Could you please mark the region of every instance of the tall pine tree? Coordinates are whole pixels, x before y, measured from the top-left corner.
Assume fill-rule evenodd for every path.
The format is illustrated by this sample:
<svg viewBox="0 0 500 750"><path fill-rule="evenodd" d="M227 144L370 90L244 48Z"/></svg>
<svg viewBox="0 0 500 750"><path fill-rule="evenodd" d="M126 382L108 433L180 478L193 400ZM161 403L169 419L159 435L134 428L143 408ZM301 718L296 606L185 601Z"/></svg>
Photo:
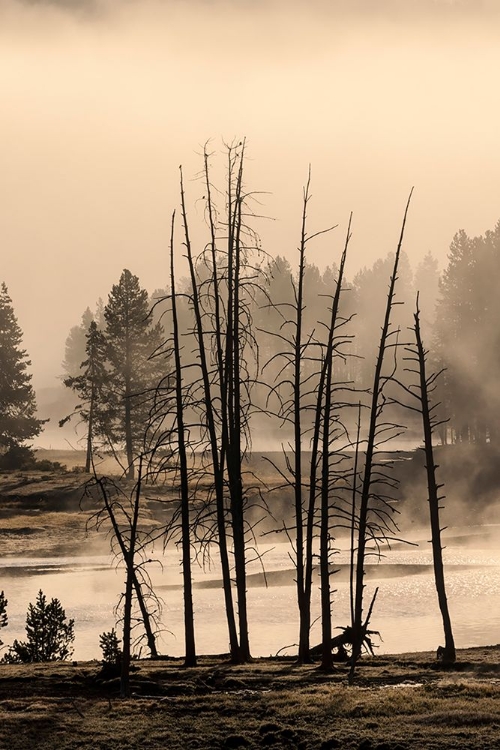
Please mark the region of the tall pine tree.
<svg viewBox="0 0 500 750"><path fill-rule="evenodd" d="M126 268L122 273L118 284L113 286L104 310L106 325L107 351L109 370L110 389L108 398L109 406L110 439L114 445L121 445L125 449L128 478L134 478L134 460L140 452L148 422L153 391L162 375L163 362L161 357L155 360L152 356L161 346L164 338L160 324L153 325L149 312L148 294L140 287L138 278Z"/></svg>
<svg viewBox="0 0 500 750"><path fill-rule="evenodd" d="M21 348L22 333L16 318L6 285L2 283L0 290L0 453L9 453L13 455L17 449L22 448L24 441L32 439L41 432L43 421L36 418L36 399L28 369L31 364L25 350Z"/></svg>

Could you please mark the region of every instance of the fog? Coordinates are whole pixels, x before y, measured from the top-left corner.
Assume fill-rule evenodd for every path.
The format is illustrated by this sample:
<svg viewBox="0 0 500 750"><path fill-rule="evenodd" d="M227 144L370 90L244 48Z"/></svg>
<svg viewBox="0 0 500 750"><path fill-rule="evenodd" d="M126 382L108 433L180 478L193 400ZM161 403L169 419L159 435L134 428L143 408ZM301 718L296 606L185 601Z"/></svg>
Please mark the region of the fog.
<svg viewBox="0 0 500 750"><path fill-rule="evenodd" d="M313 200L310 213L311 228L346 222L350 210L355 211L351 270L393 251L409 187L416 185L405 247L412 262L418 262L430 249L444 265L451 237L461 227L474 236L493 226L499 218L500 154L497 146L500 113L494 86L500 63L497 2L404 1L310 2L131 2L2 0L0 7L0 155L0 239L3 251L2 279L7 283L32 362L36 387L54 385L60 374L66 336L87 305L106 295L127 266L150 291L165 284L170 213L178 201L178 166L181 162L190 179L199 171L201 146L210 138L215 151L226 141L246 136L248 144L247 180L253 189L262 191L262 212L275 220L257 224L266 251L294 256L299 230L302 188L310 162L313 170ZM322 266L338 258L341 234L310 247L310 261ZM188 186L194 213L202 187L189 179Z"/></svg>

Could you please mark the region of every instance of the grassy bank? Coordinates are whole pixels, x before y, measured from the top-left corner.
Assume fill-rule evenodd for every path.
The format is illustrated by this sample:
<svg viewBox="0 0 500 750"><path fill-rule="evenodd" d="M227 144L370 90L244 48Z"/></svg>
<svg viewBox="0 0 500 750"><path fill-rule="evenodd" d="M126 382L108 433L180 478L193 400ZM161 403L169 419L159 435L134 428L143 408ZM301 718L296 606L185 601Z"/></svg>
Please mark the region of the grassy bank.
<svg viewBox="0 0 500 750"><path fill-rule="evenodd" d="M488 749L500 747L500 646L459 651L459 661L453 669L442 670L429 652L363 660L355 687L347 687L347 667L339 666L333 675L323 675L313 666L297 667L291 659L257 660L249 666L231 666L222 658L202 658L197 669L185 669L177 661L137 662L132 682L133 698L119 699L117 679L101 680L98 663L0 666L0 748L50 750L71 748L109 750L128 748L175 750L190 748L205 750L272 747L312 750L339 748L362 750L386 750L456 748Z"/></svg>

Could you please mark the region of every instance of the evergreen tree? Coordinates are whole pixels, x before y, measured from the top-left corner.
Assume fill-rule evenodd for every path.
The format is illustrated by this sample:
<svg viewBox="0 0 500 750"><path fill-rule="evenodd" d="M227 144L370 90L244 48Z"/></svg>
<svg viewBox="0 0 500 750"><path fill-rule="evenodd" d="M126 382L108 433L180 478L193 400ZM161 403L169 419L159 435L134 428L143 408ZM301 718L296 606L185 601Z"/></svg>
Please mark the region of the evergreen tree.
<svg viewBox="0 0 500 750"><path fill-rule="evenodd" d="M6 285L2 283L0 290L0 453L13 452L21 447L23 442L37 436L42 428L43 421L36 418L36 400L28 368L31 364L27 357L26 351L21 348L22 332L16 319Z"/></svg>
<svg viewBox="0 0 500 750"><path fill-rule="evenodd" d="M8 654L4 657L4 661L11 663L25 663L64 660L72 656L73 651L72 644L74 640L74 619L67 620L65 611L58 599L53 598L49 603L44 593L40 589L35 604L29 603L26 621L26 630L27 640L23 642L15 640Z"/></svg>
<svg viewBox="0 0 500 750"><path fill-rule="evenodd" d="M114 445L122 445L126 453L128 478L134 478L134 459L140 451L147 426L153 391L163 374L163 358L153 359L152 355L161 347L164 338L160 323L154 325L150 316L147 292L140 287L138 278L126 268L122 273L118 284L113 286L104 310L106 325L107 351L110 388L108 394L109 438Z"/></svg>
<svg viewBox="0 0 500 750"><path fill-rule="evenodd" d="M70 378L79 376L81 363L85 357L86 337L90 324L95 319L89 307L87 307L82 316L80 325L71 327L65 343L65 357L63 363L63 369Z"/></svg>
<svg viewBox="0 0 500 750"><path fill-rule="evenodd" d="M106 438L108 433L108 410L106 400L106 390L109 386L109 378L106 365L107 349L107 344L105 336L99 329L96 322L92 320L86 335L86 359L80 364L80 375L64 379L64 384L78 394L80 401L73 414L60 421L60 426L66 423L76 412L87 425L87 448L85 469L88 473L91 467L92 453L96 438Z"/></svg>
<svg viewBox="0 0 500 750"><path fill-rule="evenodd" d="M456 442L483 442L496 439L500 404L497 385L500 374L500 328L498 323L500 312L498 290L500 286L500 222L493 231L486 232L484 236L471 238L462 230L456 234L450 247L449 261L440 283L440 294L437 307L435 338L435 347L439 355L439 365L446 367L439 397L444 403L446 416L450 419L451 437Z"/></svg>

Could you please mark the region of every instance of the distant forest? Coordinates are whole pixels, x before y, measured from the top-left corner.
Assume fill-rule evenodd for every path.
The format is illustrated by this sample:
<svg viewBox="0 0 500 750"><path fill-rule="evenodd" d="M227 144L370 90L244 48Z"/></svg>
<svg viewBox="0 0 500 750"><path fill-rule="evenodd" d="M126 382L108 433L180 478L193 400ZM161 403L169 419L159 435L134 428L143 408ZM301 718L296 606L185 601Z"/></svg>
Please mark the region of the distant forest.
<svg viewBox="0 0 500 750"><path fill-rule="evenodd" d="M462 229L453 238L445 270L440 274L437 261L429 251L414 269L406 254L401 252L393 324L400 329L399 342L401 351L412 325L417 293L421 312L422 335L433 371L440 372L436 400L440 402L440 438L443 443L495 441L500 410L498 387L500 370L500 221L494 229L472 239ZM82 375L88 365L89 332L102 336L101 347L103 390L117 391L116 375L109 377L117 355L112 353L122 324L116 312L117 296L130 294L135 303L136 333L140 344L134 354L136 365L130 391L143 392L164 374L164 360L161 365L154 355L171 335L170 288L156 289L150 295L140 287L139 279L126 269L105 305L101 298L93 311L89 307L83 312L80 325L72 327L67 336L63 366L67 385L86 395ZM288 259L278 255L272 258L264 256L252 267L251 290L248 296L248 312L252 319L254 352L252 356L256 386L253 399L261 410L260 418L254 411L254 420L263 419L268 440L287 441L287 426L265 421L269 403L269 387L278 378L281 367L282 331L294 308L298 270ZM343 319L341 355L335 358L335 378L354 404L370 389L374 363L379 343L381 323L394 256L390 253L344 281L339 313ZM314 349L327 323L338 272L337 264L327 265L323 272L314 264L306 262L304 277L304 335L310 344L302 359L304 371L313 373L317 365ZM179 326L183 333L183 354L187 373L196 356L192 311L189 301L189 279L182 279L178 289ZM199 274L209 276L210 268L202 263L196 268ZM400 355L400 378L405 379L404 354ZM144 422L144 412L135 410L138 423ZM412 427L407 414L404 421Z"/></svg>

